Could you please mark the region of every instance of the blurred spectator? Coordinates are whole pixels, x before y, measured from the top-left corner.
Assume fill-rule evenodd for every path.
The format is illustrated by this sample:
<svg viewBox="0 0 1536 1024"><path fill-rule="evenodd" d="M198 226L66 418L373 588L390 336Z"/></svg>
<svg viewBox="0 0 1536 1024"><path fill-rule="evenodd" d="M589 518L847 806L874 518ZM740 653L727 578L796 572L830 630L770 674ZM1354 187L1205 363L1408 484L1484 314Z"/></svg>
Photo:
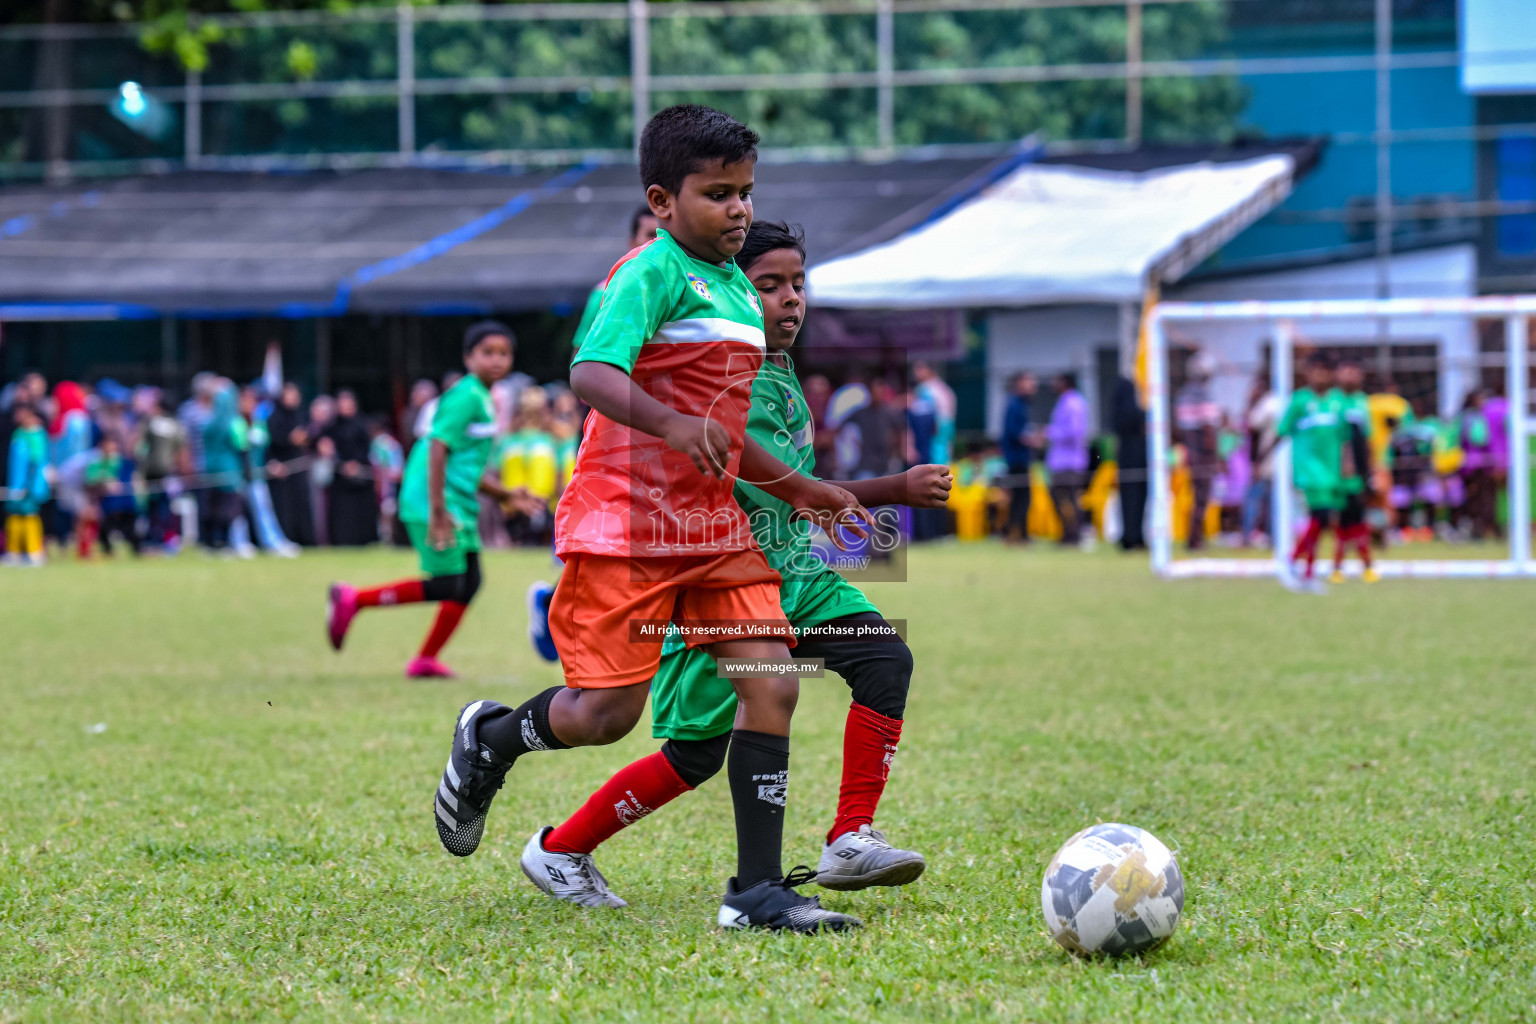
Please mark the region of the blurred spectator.
<svg viewBox="0 0 1536 1024"><path fill-rule="evenodd" d="M243 493L246 528L245 547L253 539L260 548L279 557L296 557L299 547L285 535L277 518L264 468L268 464L270 443L269 422L261 413L268 403L262 402L262 394L254 386L241 389L239 400L239 416L236 421L237 435L243 432L242 456L245 484Z"/></svg>
<svg viewBox="0 0 1536 1024"><path fill-rule="evenodd" d="M896 392L888 381L879 378L870 385L868 402L851 414L845 424L845 429L853 428L857 433L857 456L853 463L852 479L868 479L901 472L903 444L906 432L905 415L899 407Z"/></svg>
<svg viewBox="0 0 1536 1024"><path fill-rule="evenodd" d="M915 394L920 402L931 404L935 418L935 431L927 450L919 449L918 456L920 461L935 464L948 465L952 458L957 404L954 392L926 362L915 362L912 368Z"/></svg>
<svg viewBox="0 0 1536 1024"><path fill-rule="evenodd" d="M103 433L84 477L89 505L81 546L81 556L86 558L90 554L85 538L99 529L99 538L104 554L113 555L112 537L117 535L127 542L136 556L141 551L141 539L138 533L138 508L131 486L132 466L123 458L115 433Z"/></svg>
<svg viewBox="0 0 1536 1024"><path fill-rule="evenodd" d="M497 458L503 486L517 497L514 510L504 517L508 537L515 546L545 545L551 539L553 503L556 497L558 482L558 459L555 440L548 428L548 411L543 389L529 388L522 393L514 431L503 440Z"/></svg>
<svg viewBox="0 0 1536 1024"><path fill-rule="evenodd" d="M817 373L806 377L803 382L803 391L815 431L813 445L813 473L821 477L831 476L834 467L835 435L826 422L828 403L832 394L831 383L825 375Z"/></svg>
<svg viewBox="0 0 1536 1024"><path fill-rule="evenodd" d="M218 386L218 378L213 373L201 372L192 377L192 396L178 408L177 418L186 440L186 473L199 478L206 470L205 444L207 423L212 415L213 398ZM212 534L211 503L208 490L195 486L192 491L197 510L198 541L206 547Z"/></svg>
<svg viewBox="0 0 1536 1024"><path fill-rule="evenodd" d="M378 514L372 468L369 460L371 440L366 426L360 417L355 394L348 389L337 393L334 420L325 427L321 435L335 464L333 480L327 490L327 520L329 543L334 546L362 546L378 541Z"/></svg>
<svg viewBox="0 0 1536 1024"><path fill-rule="evenodd" d="M551 432L555 440L558 471L558 492L562 492L569 482L574 466L583 426L583 414L580 401L567 387L557 390L552 403Z"/></svg>
<svg viewBox="0 0 1536 1024"><path fill-rule="evenodd" d="M235 423L238 413L238 398L234 384L224 378L214 378L205 384L202 394L206 399L206 415L202 420L203 454L203 485L198 492L204 496L202 518L206 520L208 532L203 544L210 552L222 554L231 550L231 526L243 512L244 504L241 494L244 481L243 463Z"/></svg>
<svg viewBox="0 0 1536 1024"><path fill-rule="evenodd" d="M1460 420L1460 443L1464 454L1462 473L1465 483L1465 513L1470 522L1471 538L1477 540L1497 537L1499 533L1496 516L1496 492L1494 482L1494 456L1490 426L1484 410L1484 394L1477 389L1466 395Z"/></svg>
<svg viewBox="0 0 1536 1024"><path fill-rule="evenodd" d="M7 417L13 422L7 454L6 500L3 504L6 515L6 538L5 559L7 564L37 566L45 562L41 510L50 493L47 471L47 440L42 418L30 401L17 399L14 392Z"/></svg>
<svg viewBox="0 0 1536 1024"><path fill-rule="evenodd" d="M1193 500L1187 534L1187 547L1193 552L1205 546L1205 518L1214 480L1221 468L1217 441L1222 411L1211 396L1210 382L1216 371L1215 360L1207 353L1197 351L1190 359L1187 367L1188 379L1176 396L1174 413L1176 442L1184 446L1193 494Z"/></svg>
<svg viewBox="0 0 1536 1024"><path fill-rule="evenodd" d="M1132 380L1122 376L1117 380L1112 416L1117 442L1117 458L1122 525L1120 544L1125 551L1142 550L1146 548L1144 525L1148 491L1148 457L1145 413L1140 404L1137 386Z"/></svg>
<svg viewBox="0 0 1536 1024"><path fill-rule="evenodd" d="M63 546L72 535L79 541L83 535L77 529L77 520L89 511L83 480L86 454L92 447L94 429L88 415L86 393L82 386L72 381L61 381L54 389L53 401L54 405L53 417L49 425L49 459L55 475L52 536Z"/></svg>
<svg viewBox="0 0 1536 1024"><path fill-rule="evenodd" d="M418 427L423 409L435 401L438 395L437 385L429 379L421 378L412 385L407 403L400 411L398 422L398 435L404 449L408 451L418 436Z"/></svg>
<svg viewBox="0 0 1536 1024"><path fill-rule="evenodd" d="M310 474L307 461L311 448L311 438L304 412L301 392L294 382L283 384L281 393L267 420L268 442L265 467L269 492L279 529L292 542L302 546L313 546L316 542L310 490Z"/></svg>
<svg viewBox="0 0 1536 1024"><path fill-rule="evenodd" d="M1032 485L1030 475L1036 449L1040 444L1038 433L1032 424L1032 405L1038 390L1037 378L1030 372L1019 372L1012 378L1009 397L1005 408L1001 447L1009 480L1009 508L1006 535L1010 542L1027 543L1029 539L1029 517Z"/></svg>
<svg viewBox="0 0 1536 1024"><path fill-rule="evenodd" d="M375 416L367 420L370 437L369 460L375 477L380 518L380 537L397 546L407 546L408 539L398 520L398 494L403 475L405 457L402 445L387 430L385 417Z"/></svg>
<svg viewBox="0 0 1536 1024"><path fill-rule="evenodd" d="M1243 514L1240 528L1244 545L1257 544L1262 536L1270 531L1269 518L1272 505L1275 452L1278 441L1278 427L1284 412L1284 403L1270 386L1268 373L1260 373L1250 389L1245 417L1251 477L1243 502Z"/></svg>
<svg viewBox="0 0 1536 1024"><path fill-rule="evenodd" d="M1080 544L1081 540L1080 494L1086 484L1089 459L1088 449L1090 438L1087 400L1078 389L1075 372L1057 374L1054 383L1057 399L1044 435L1046 446L1046 468L1050 477L1050 493L1063 527L1061 544L1065 546Z"/></svg>
<svg viewBox="0 0 1536 1024"><path fill-rule="evenodd" d="M139 476L144 481L147 525L146 541L152 548L167 549L177 544L177 525L171 506L173 480L186 469L186 436L180 424L164 410L159 392L152 390L143 399L144 414L141 419L134 448Z"/></svg>

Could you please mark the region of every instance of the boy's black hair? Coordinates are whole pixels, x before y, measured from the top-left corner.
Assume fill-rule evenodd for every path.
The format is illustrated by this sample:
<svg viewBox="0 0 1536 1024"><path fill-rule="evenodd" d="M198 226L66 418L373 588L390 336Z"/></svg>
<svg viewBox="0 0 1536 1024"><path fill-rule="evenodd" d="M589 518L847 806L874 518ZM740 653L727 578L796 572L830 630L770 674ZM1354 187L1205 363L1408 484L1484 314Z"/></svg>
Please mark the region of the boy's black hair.
<svg viewBox="0 0 1536 1024"><path fill-rule="evenodd" d="M483 320L470 325L465 331L463 343L463 354L468 355L483 340L488 336L497 335L505 336L515 349L516 341L514 332L508 327L500 322L489 320Z"/></svg>
<svg viewBox="0 0 1536 1024"><path fill-rule="evenodd" d="M637 233L639 229L641 221L645 218L654 218L655 215L648 205L641 205L633 212L629 222L629 238L633 238Z"/></svg>
<svg viewBox="0 0 1536 1024"><path fill-rule="evenodd" d="M767 253L783 249L793 249L805 261L804 232L800 226L778 221L760 221L752 223L742 247L735 257L736 264L745 272Z"/></svg>
<svg viewBox="0 0 1536 1024"><path fill-rule="evenodd" d="M1335 369L1335 361L1328 353L1321 351L1313 351L1306 359L1304 365L1308 368L1319 368L1331 370Z"/></svg>
<svg viewBox="0 0 1536 1024"><path fill-rule="evenodd" d="M641 183L643 187L657 185L676 195L687 176L698 171L704 162L717 158L726 165L757 158L758 134L737 120L715 109L695 104L682 104L669 107L655 114L647 123L641 135L639 157Z"/></svg>

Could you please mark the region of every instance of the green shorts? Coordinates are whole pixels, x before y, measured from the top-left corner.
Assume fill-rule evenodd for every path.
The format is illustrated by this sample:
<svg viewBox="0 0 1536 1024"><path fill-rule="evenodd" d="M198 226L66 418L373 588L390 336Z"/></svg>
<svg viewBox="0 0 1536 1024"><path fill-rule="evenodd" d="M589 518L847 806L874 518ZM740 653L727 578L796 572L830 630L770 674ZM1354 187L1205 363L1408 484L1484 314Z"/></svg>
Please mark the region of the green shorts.
<svg viewBox="0 0 1536 1024"><path fill-rule="evenodd" d="M651 686L653 737L686 740L706 740L732 731L737 701L732 680L718 678L714 658L703 649L682 647L676 640L664 647L660 666ZM781 589L781 605L787 618L798 627L805 627L864 612L879 612L864 594L829 568L814 576L786 582Z"/></svg>
<svg viewBox="0 0 1536 1024"><path fill-rule="evenodd" d="M431 577L459 575L467 571L467 553L480 551L480 540L478 529L474 527L466 528L460 526L456 532L454 545L441 550L434 548L428 541L428 527L426 523L413 521L404 523L410 540L418 555L422 571Z"/></svg>

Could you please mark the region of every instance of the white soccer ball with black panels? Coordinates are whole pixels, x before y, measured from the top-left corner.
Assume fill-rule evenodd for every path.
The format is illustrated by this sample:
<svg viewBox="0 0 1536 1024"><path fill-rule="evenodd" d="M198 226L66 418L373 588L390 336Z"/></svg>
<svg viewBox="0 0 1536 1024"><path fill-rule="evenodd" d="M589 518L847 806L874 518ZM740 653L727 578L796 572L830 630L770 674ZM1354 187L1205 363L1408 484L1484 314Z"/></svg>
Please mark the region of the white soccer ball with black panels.
<svg viewBox="0 0 1536 1024"><path fill-rule="evenodd" d="M1183 879L1174 854L1150 832L1125 824L1100 824L1082 830L1066 842L1051 860L1042 884L1042 909L1048 930L1056 942L1076 955L1129 955L1148 951L1169 937L1177 926L1184 903Z"/></svg>

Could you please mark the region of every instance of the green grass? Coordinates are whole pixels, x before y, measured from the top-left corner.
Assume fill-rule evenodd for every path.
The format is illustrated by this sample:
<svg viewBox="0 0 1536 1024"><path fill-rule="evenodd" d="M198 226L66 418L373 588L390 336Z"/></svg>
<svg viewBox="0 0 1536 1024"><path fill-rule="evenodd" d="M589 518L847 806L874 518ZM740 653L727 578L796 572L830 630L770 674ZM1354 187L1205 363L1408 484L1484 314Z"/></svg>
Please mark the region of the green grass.
<svg viewBox="0 0 1536 1024"><path fill-rule="evenodd" d="M268 1019L757 1021L971 1019L1066 1021L1536 1020L1536 816L1531 810L1533 590L1522 583L1410 582L1344 586L1320 600L1254 581L1156 582L1139 559L981 546L917 551L908 582L870 588L891 618L907 618L918 666L904 741L880 817L895 839L927 853L930 871L907 890L828 895L868 923L855 937L727 935L714 928L714 903L734 862L729 796L722 778L666 808L600 850L602 867L631 908L600 913L552 903L522 879L515 857L534 826L561 819L613 768L656 747L644 728L617 747L528 756L513 772L478 856L458 862L438 848L428 809L459 704L478 695L514 701L559 679L526 651L521 591L549 565L544 555L489 555L486 589L448 653L464 680L408 684L398 672L428 623L426 608L365 613L342 657L325 647L319 616L323 585L334 576L373 581L409 571L405 554L317 555L292 563L155 562L58 566L0 573L0 1021ZM1094 820L1134 822L1179 848L1189 891L1184 921L1171 943L1140 961L1080 963L1046 938L1037 901L1041 871L1060 841ZM796 724L787 857L813 863L835 800L845 688L834 679L807 682Z"/></svg>

